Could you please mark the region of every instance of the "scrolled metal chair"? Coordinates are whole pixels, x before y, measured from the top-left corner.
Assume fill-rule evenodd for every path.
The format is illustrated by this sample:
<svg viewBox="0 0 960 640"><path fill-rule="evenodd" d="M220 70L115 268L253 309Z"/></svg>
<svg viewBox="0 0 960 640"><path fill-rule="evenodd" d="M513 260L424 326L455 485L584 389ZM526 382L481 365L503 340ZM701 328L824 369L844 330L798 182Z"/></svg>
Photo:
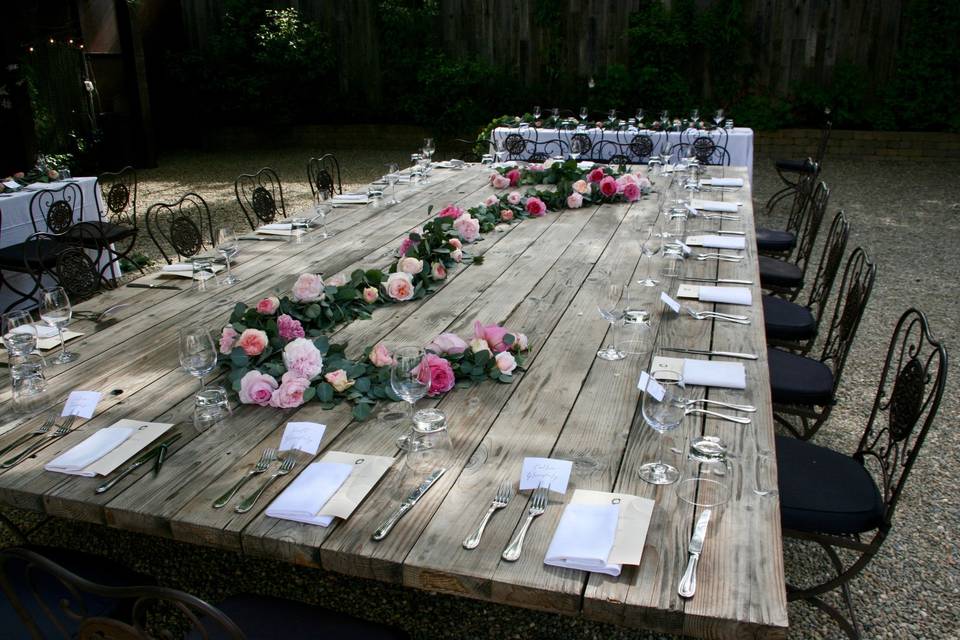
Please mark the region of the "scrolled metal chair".
<svg viewBox="0 0 960 640"><path fill-rule="evenodd" d="M259 224L268 224L274 222L278 217L285 218L286 214L283 196L282 184L276 170L266 167L253 174L242 174L235 180L235 195L252 229L255 230Z"/></svg>
<svg viewBox="0 0 960 640"><path fill-rule="evenodd" d="M823 162L832 130L832 121L830 117L831 109L827 107L824 112L824 124L822 128L819 142L814 156L799 160L775 160L775 168L778 175L785 186L771 196L766 205L766 209L770 213L779 201L797 189L801 178L812 173L819 173L822 169ZM790 177L796 175L795 179Z"/></svg>
<svg viewBox="0 0 960 640"><path fill-rule="evenodd" d="M65 235L74 223L82 221L82 215L84 203L83 191L77 183L68 183L59 188L38 190L31 198L29 208L33 229L36 234L42 232L54 235Z"/></svg>
<svg viewBox="0 0 960 640"><path fill-rule="evenodd" d="M189 192L173 203L157 203L148 208L146 215L146 224L148 233L167 264L173 264L173 256L181 260L190 258L215 245L213 227L209 209L204 199L196 193Z"/></svg>
<svg viewBox="0 0 960 640"><path fill-rule="evenodd" d="M861 638L849 590L850 581L866 568L892 530L893 518L908 477L937 415L945 388L948 363L947 350L931 334L926 317L921 311L911 308L901 316L893 332L880 376L877 392L862 436L854 453L848 456L820 446L787 437L776 437L780 513L784 537L815 543L828 555L833 575L817 584L808 586L786 584L788 601L805 601L828 614L851 639ZM839 588L848 615L823 600L821 596Z"/></svg>
<svg viewBox="0 0 960 640"><path fill-rule="evenodd" d="M327 153L318 158L314 157L307 162L307 172L308 182L315 201L321 192L331 199L334 195L343 193L339 162L333 154Z"/></svg>
<svg viewBox="0 0 960 640"><path fill-rule="evenodd" d="M798 239L795 249L782 259L764 255L758 256L758 262L761 287L792 301L798 297L803 287L810 259L829 200L830 191L824 182L820 182L813 191L812 195L798 204L796 214L791 216L791 220L787 225L793 225Z"/></svg>
<svg viewBox="0 0 960 640"><path fill-rule="evenodd" d="M103 289L113 288L111 281L105 277L105 264L109 267L110 255L106 248L106 241L99 227L89 221L72 224L68 234L34 233L23 244L23 272L30 272L34 279L35 284L31 297L44 287L43 278L48 277L66 290L71 299L76 300L88 298Z"/></svg>

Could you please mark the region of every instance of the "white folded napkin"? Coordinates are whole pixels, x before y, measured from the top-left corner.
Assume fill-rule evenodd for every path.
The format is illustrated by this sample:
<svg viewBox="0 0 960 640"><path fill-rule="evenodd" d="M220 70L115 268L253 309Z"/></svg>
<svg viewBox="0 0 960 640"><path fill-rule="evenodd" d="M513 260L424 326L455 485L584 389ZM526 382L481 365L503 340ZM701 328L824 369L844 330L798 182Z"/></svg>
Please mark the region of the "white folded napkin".
<svg viewBox="0 0 960 640"><path fill-rule="evenodd" d="M368 202L368 196L365 194L339 194L332 197L332 202L339 203L355 203L364 204Z"/></svg>
<svg viewBox="0 0 960 640"><path fill-rule="evenodd" d="M266 511L266 516L309 524L328 525L332 518L328 516L318 519L317 515L325 504L343 484L352 471L352 465L340 463L317 462L308 466L271 504Z"/></svg>
<svg viewBox="0 0 960 640"><path fill-rule="evenodd" d="M619 576L621 569L620 564L610 565L607 561L614 544L619 517L619 506L615 504L594 504L573 503L566 505L544 560L547 565Z"/></svg>
<svg viewBox="0 0 960 640"><path fill-rule="evenodd" d="M192 263L183 262L181 263L176 263L162 266L162 271L168 273L193 272L193 267Z"/></svg>
<svg viewBox="0 0 960 640"><path fill-rule="evenodd" d="M744 364L740 363L709 361L693 359L684 359L683 370L684 383L687 384L716 387L723 387L737 389L745 389L746 385Z"/></svg>
<svg viewBox="0 0 960 640"><path fill-rule="evenodd" d="M28 326L20 326L16 327L11 331L14 333L34 333L37 338L52 338L58 336L58 330L54 327L44 324L35 323ZM32 327L32 332L30 327Z"/></svg>
<svg viewBox="0 0 960 640"><path fill-rule="evenodd" d="M577 165L578 169L582 171L584 170L591 169L595 166L596 163L592 161L580 161Z"/></svg>
<svg viewBox="0 0 960 640"><path fill-rule="evenodd" d="M750 290L744 287L699 286L699 301L722 303L737 305L752 305L752 295Z"/></svg>
<svg viewBox="0 0 960 640"><path fill-rule="evenodd" d="M92 471L84 471L84 469L106 455L125 442L134 432L135 428L119 427L107 427L97 431L83 441L62 454L47 464L44 469L49 471L91 477L96 474Z"/></svg>
<svg viewBox="0 0 960 640"><path fill-rule="evenodd" d="M709 235L702 237L702 246L709 248L732 249L745 249L745 238L742 236L719 236Z"/></svg>
<svg viewBox="0 0 960 640"><path fill-rule="evenodd" d="M292 223L271 223L269 224L261 225L258 229L258 231L262 230L269 231L287 231L292 229Z"/></svg>
<svg viewBox="0 0 960 640"><path fill-rule="evenodd" d="M700 181L701 186L732 187L741 187L745 184L742 178L707 178Z"/></svg>
<svg viewBox="0 0 960 640"><path fill-rule="evenodd" d="M706 211L728 213L736 213L739 209L738 203L732 202L711 201L701 200L693 200L691 203L694 208L699 210Z"/></svg>
<svg viewBox="0 0 960 640"><path fill-rule="evenodd" d="M507 161L499 163L495 163L492 168L508 168L517 166L517 161Z"/></svg>

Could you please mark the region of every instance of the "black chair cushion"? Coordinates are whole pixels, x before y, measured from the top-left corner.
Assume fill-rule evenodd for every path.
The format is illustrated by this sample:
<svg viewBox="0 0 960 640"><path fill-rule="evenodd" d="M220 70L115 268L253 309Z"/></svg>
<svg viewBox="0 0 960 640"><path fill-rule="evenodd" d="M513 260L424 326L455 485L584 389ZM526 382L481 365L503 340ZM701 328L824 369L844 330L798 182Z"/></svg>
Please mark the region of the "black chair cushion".
<svg viewBox="0 0 960 640"><path fill-rule="evenodd" d="M815 338L817 331L816 321L808 308L775 296L763 295L762 300L766 335L768 339L800 341Z"/></svg>
<svg viewBox="0 0 960 640"><path fill-rule="evenodd" d="M805 532L833 534L851 534L874 530L882 524L884 507L881 495L869 472L854 459L826 448L790 437L776 436L776 447L782 528Z"/></svg>
<svg viewBox="0 0 960 640"><path fill-rule="evenodd" d="M814 167L806 158L802 160L775 160L775 167L779 172L796 173L809 173L813 171Z"/></svg>
<svg viewBox="0 0 960 640"><path fill-rule="evenodd" d="M796 264L767 256L762 255L758 257L761 287L799 288L803 286L803 275L801 270Z"/></svg>
<svg viewBox="0 0 960 640"><path fill-rule="evenodd" d="M365 621L316 606L289 600L251 594L241 594L229 598L216 606L236 623L249 640L275 640L282 629L282 637L297 638L346 638L362 640L404 640L409 637L402 631L385 625ZM205 624L211 640L229 637L225 632L207 620ZM192 630L186 638L193 640L203 637L197 630Z"/></svg>
<svg viewBox="0 0 960 640"><path fill-rule="evenodd" d="M824 406L833 402L833 374L829 367L817 360L773 348L767 348L772 401L777 404L789 404L811 406Z"/></svg>
<svg viewBox="0 0 960 640"><path fill-rule="evenodd" d="M39 239L31 243L28 251L31 265L36 271L43 267L51 267L56 264L56 253L65 245L48 239ZM0 248L0 267L7 270L23 272L29 271L25 267L25 242Z"/></svg>
<svg viewBox="0 0 960 640"><path fill-rule="evenodd" d="M786 231L763 228L756 228L756 242L757 246L760 251L775 252L786 252L792 250L796 244L796 238L794 234Z"/></svg>
<svg viewBox="0 0 960 640"><path fill-rule="evenodd" d="M88 223L84 223L91 225L96 231L77 232L78 227L72 227L67 233L82 236L85 246L90 244L96 239L100 239L95 237L98 233L109 244L119 241L128 237L136 235L136 231L133 227L126 225L119 225L111 222L101 221L95 221Z"/></svg>

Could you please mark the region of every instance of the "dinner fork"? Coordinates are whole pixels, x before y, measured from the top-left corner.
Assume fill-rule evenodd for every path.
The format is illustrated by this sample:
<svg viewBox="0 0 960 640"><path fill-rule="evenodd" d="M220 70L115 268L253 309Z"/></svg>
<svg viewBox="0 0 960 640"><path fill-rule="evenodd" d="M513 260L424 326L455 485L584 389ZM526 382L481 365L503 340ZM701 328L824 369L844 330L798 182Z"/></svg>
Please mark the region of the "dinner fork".
<svg viewBox="0 0 960 640"><path fill-rule="evenodd" d="M691 399L685 401L688 406L699 403L710 404L710 405L719 406L749 413L756 412L756 407L749 405L736 404L704 398L697 399Z"/></svg>
<svg viewBox="0 0 960 640"><path fill-rule="evenodd" d="M728 415L704 409L687 407L685 410L685 415L703 415L740 424L750 424L751 420L748 418Z"/></svg>
<svg viewBox="0 0 960 640"><path fill-rule="evenodd" d="M699 261L715 260L729 262L735 262L739 263L743 260L743 256L715 253L708 253L706 254L697 254L695 258Z"/></svg>
<svg viewBox="0 0 960 640"><path fill-rule="evenodd" d="M9 445L0 450L0 456L1 456L18 447L24 444L32 438L46 433L54 426L56 418L55 412L51 412L46 421L39 427L33 431L25 434Z"/></svg>
<svg viewBox="0 0 960 640"><path fill-rule="evenodd" d="M68 424L64 422L64 426L58 427L55 432L47 434L22 452L16 456L4 462L0 467L6 469L14 466L20 463L35 451L52 441L67 434L70 430Z"/></svg>
<svg viewBox="0 0 960 640"><path fill-rule="evenodd" d="M295 460L292 456L288 456L283 462L280 468L269 477L261 486L259 490L240 503L234 510L238 513L246 513L252 508L257 500L276 478L287 474L292 470L295 465Z"/></svg>
<svg viewBox="0 0 960 640"><path fill-rule="evenodd" d="M506 507L513 494L512 483L502 482L498 487L495 497L492 502L490 507L480 522L476 530L464 540L462 544L465 549L473 549L478 546L485 528L495 511L502 508Z"/></svg>
<svg viewBox="0 0 960 640"><path fill-rule="evenodd" d="M715 312L703 311L696 311L684 306L684 310L691 316L699 320L708 320L713 319L747 325L749 325L750 321L746 316L742 316L723 314Z"/></svg>
<svg viewBox="0 0 960 640"><path fill-rule="evenodd" d="M221 508L227 504L232 498L245 484L250 479L255 475L262 473L267 470L271 462L275 461L277 456L277 449L273 448L268 448L263 451L258 462L230 489L213 503L213 508Z"/></svg>
<svg viewBox="0 0 960 640"><path fill-rule="evenodd" d="M523 542L528 529L533 519L543 514L547 503L547 488L539 488L534 491L528 512L528 516L520 531L514 539L502 553L502 559L512 562L518 560L521 554Z"/></svg>

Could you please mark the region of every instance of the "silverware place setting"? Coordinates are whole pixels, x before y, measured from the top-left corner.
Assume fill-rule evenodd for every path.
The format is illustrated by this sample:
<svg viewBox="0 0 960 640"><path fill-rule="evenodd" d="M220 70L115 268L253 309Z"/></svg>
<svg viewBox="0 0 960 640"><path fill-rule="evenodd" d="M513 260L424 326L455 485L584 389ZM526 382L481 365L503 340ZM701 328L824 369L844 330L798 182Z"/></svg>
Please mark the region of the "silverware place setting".
<svg viewBox="0 0 960 640"><path fill-rule="evenodd" d="M519 559L522 553L522 548L525 536L533 520L544 513L548 502L548 488L537 488L533 493L528 511L528 516L517 535L505 549L501 556L505 561L513 562Z"/></svg>
<svg viewBox="0 0 960 640"><path fill-rule="evenodd" d="M699 253L694 257L699 261L706 261L710 260L740 263L744 258L744 256L718 253Z"/></svg>
<svg viewBox="0 0 960 640"><path fill-rule="evenodd" d="M688 407L699 403L728 408L737 411L752 413L756 412L756 407L749 405L732 403L704 398L700 398L698 399L691 399L685 401Z"/></svg>
<svg viewBox="0 0 960 640"><path fill-rule="evenodd" d="M213 503L213 507L218 509L224 507L245 484L256 475L264 473L269 467L271 463L277 460L277 449L273 448L268 448L263 450L260 458L248 472L235 484L226 492Z"/></svg>
<svg viewBox="0 0 960 640"><path fill-rule="evenodd" d="M0 468L10 468L18 464L38 450L69 433L75 420L75 416L71 415L53 432L47 431L38 435L39 439L17 455L3 462Z"/></svg>
<svg viewBox="0 0 960 640"><path fill-rule="evenodd" d="M234 508L237 513L245 513L251 510L255 503L264 492L277 478L288 474L294 467L296 463L295 458L291 455L283 460L279 469L272 474L267 478L256 492L246 498Z"/></svg>
<svg viewBox="0 0 960 640"><path fill-rule="evenodd" d="M678 588L678 594L684 598L690 598L694 596L697 586L696 575L699 559L702 553L707 530L712 511L706 508L699 517L695 529L688 546L689 559Z"/></svg>
<svg viewBox="0 0 960 640"><path fill-rule="evenodd" d="M56 418L55 412L51 411L48 415L47 419L38 427L34 430L21 436L12 443L0 450L0 457L6 454L10 451L26 444L29 440L47 433L55 426Z"/></svg>
<svg viewBox="0 0 960 640"><path fill-rule="evenodd" d="M729 284L750 285L754 284L752 280L725 278L688 277L680 277L679 279L683 281L713 284Z"/></svg>
<svg viewBox="0 0 960 640"><path fill-rule="evenodd" d="M687 314L698 320L717 320L746 325L752 324L747 316L727 314L709 311L696 311L688 307L682 307Z"/></svg>
<svg viewBox="0 0 960 640"><path fill-rule="evenodd" d="M474 532L464 539L462 544L465 549L475 549L479 544L486 526L494 513L498 510L506 507L513 495L513 490L512 483L503 482L499 485L495 496L488 510L481 520Z"/></svg>
<svg viewBox="0 0 960 640"><path fill-rule="evenodd" d="M403 500L398 508L376 529L372 535L373 541L380 541L385 538L400 519L414 507L419 500L436 482L446 471L446 468L438 468L429 474L420 485L416 488Z"/></svg>
<svg viewBox="0 0 960 640"><path fill-rule="evenodd" d="M117 483L140 467L152 461L154 462L154 471L156 476L166 457L166 451L174 442L180 438L182 434L178 432L167 438L158 444L136 459L124 469L111 479L105 482L96 488L95 493L99 494L107 491Z"/></svg>
<svg viewBox="0 0 960 640"><path fill-rule="evenodd" d="M668 347L662 347L662 350L671 352L697 355L701 355L751 360L756 360L759 358L756 354L737 352L720 351L699 349Z"/></svg>
<svg viewBox="0 0 960 640"><path fill-rule="evenodd" d="M740 424L750 424L752 421L748 418L736 416L733 416L700 408L693 408L688 405L684 411L684 415L701 415Z"/></svg>

